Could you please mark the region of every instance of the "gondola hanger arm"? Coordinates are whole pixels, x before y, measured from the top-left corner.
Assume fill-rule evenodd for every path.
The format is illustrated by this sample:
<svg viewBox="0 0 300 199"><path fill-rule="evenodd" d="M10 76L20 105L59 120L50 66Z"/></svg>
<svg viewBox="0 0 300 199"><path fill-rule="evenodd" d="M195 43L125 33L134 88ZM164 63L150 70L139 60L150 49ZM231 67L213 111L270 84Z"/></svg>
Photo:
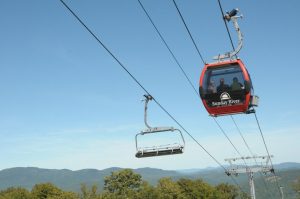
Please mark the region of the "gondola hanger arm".
<svg viewBox="0 0 300 199"><path fill-rule="evenodd" d="M236 8L231 11L226 13L224 17L224 19L228 21L232 21L233 24L236 32L237 32L238 40L238 44L237 48L235 48L232 52L228 52L223 54L219 54L219 55L213 57L214 60L218 60L220 61L225 59L229 59L231 60L238 54L242 47L243 43L243 36L242 32L241 32L237 21L238 19L243 17L243 15L236 16L238 15L236 14L240 11Z"/></svg>

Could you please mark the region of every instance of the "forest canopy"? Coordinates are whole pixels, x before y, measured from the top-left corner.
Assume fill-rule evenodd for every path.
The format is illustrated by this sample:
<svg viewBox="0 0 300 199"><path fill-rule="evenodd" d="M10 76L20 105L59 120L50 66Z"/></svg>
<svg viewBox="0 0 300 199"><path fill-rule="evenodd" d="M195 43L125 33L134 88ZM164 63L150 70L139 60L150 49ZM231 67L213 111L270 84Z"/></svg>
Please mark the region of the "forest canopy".
<svg viewBox="0 0 300 199"><path fill-rule="evenodd" d="M133 172L131 169L123 169L123 170L112 172L111 175L105 177L104 182L104 188L101 192L96 185L89 187L82 183L80 193L65 191L57 187L51 183L45 183L37 184L30 190L18 187L12 187L0 192L0 199L233 199L238 198L245 199L249 198L246 194L241 192L236 186L225 183L213 186L205 182L201 179L192 180L190 179L182 178L176 181L170 178L161 178L155 186L151 185L146 181L142 180L142 176Z"/></svg>

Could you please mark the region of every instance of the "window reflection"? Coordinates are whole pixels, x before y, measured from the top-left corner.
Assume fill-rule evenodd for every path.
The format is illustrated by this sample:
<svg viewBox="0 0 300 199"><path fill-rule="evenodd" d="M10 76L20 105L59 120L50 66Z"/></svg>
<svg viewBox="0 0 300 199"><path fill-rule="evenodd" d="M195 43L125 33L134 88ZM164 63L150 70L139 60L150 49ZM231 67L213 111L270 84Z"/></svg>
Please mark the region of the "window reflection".
<svg viewBox="0 0 300 199"><path fill-rule="evenodd" d="M204 98L209 106L213 106L213 104L219 104L223 106L228 105L228 103L212 103L221 101L220 95L225 92L229 95L231 100L237 100L241 103L243 103L245 99L245 83L242 71L238 64L230 64L219 67L215 67L208 68L205 74L203 81L202 90Z"/></svg>

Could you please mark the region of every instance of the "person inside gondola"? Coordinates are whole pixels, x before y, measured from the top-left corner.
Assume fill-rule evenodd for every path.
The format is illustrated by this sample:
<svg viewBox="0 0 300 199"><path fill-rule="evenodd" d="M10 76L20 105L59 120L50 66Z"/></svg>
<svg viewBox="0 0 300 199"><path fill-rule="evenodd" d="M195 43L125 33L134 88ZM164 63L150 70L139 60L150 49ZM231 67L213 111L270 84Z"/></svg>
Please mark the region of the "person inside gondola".
<svg viewBox="0 0 300 199"><path fill-rule="evenodd" d="M225 84L225 82L224 78L221 78L220 81L220 83L218 87L217 88L217 92L220 93L226 91L228 91L230 87L228 86L230 85Z"/></svg>
<svg viewBox="0 0 300 199"><path fill-rule="evenodd" d="M242 84L239 82L237 77L235 77L234 76L233 81L230 88L231 88L232 91L236 91L241 90L244 88Z"/></svg>
<svg viewBox="0 0 300 199"><path fill-rule="evenodd" d="M217 93L217 90L215 84L213 80L212 79L209 83L208 88L208 92L209 94L216 93Z"/></svg>

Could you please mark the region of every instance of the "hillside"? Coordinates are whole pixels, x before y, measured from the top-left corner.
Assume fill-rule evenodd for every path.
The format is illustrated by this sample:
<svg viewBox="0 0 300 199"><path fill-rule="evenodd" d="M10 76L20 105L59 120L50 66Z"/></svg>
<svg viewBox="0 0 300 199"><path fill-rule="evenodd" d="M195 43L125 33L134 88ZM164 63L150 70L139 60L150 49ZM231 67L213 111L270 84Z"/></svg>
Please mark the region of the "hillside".
<svg viewBox="0 0 300 199"><path fill-rule="evenodd" d="M89 185L89 186L95 184L102 190L104 183L104 177L109 175L114 171L123 169L115 167L102 170L88 169L73 171L65 169L60 170L52 169L43 169L31 167L18 167L16 168L5 169L0 171L0 190L2 190L12 186L17 187L23 187L30 190L35 184L46 182L50 182L63 189L78 192L82 183ZM133 169L134 172L142 175L143 179L154 185L161 177L170 177L174 179L184 178L188 178L192 179L201 178L211 184L218 184L224 182L232 183L232 179L227 176L220 168L198 169L172 171L150 168L140 168L138 169ZM274 166L278 170L277 175L280 176L280 184L284 185L285 197L288 198L294 198L295 194L291 187L292 183L298 178L300 178L300 164L296 163L285 163ZM268 190L272 192L275 196L279 196L276 184L270 177L267 183L267 190L261 175L257 174L255 177L255 181L257 196L264 198L270 198ZM249 190L247 176L245 175L241 175L236 178L237 181L245 191Z"/></svg>
<svg viewBox="0 0 300 199"><path fill-rule="evenodd" d="M50 182L61 188L65 190L76 191L80 191L80 186L83 182L88 185L92 185L96 184L98 187L102 188L104 184L104 177L109 176L111 172L123 169L115 167L102 170L90 169L86 169L74 171L69 170L65 169L60 170L54 169L44 169L32 167L17 167L15 168L5 169L0 171L0 190L2 190L12 186L17 187L23 187L27 189L31 189L35 184L46 182ZM134 172L142 175L144 180L146 180L152 184L155 184L159 178L166 177L177 177L181 175L174 171L168 171L159 169L145 168L141 168L139 169L135 169Z"/></svg>

